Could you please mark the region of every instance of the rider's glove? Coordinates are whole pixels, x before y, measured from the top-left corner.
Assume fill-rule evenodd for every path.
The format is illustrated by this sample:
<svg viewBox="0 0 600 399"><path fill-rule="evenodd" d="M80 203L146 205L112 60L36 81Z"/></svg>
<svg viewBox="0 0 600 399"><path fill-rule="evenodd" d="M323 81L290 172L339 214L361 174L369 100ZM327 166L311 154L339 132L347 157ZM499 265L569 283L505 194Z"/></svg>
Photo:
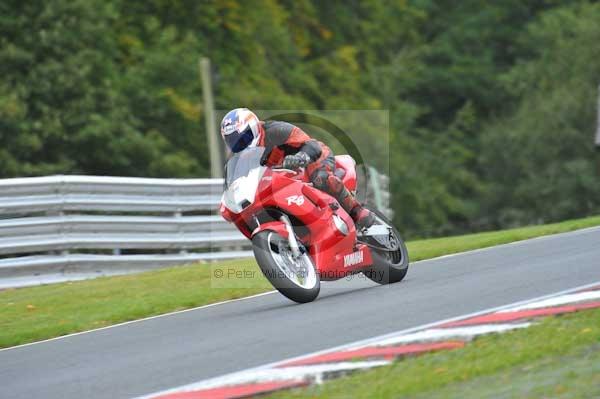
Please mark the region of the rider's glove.
<svg viewBox="0 0 600 399"><path fill-rule="evenodd" d="M306 167L310 163L310 159L309 155L304 152L300 151L293 155L289 155L284 158L283 164L283 168L288 169L295 170L302 167Z"/></svg>

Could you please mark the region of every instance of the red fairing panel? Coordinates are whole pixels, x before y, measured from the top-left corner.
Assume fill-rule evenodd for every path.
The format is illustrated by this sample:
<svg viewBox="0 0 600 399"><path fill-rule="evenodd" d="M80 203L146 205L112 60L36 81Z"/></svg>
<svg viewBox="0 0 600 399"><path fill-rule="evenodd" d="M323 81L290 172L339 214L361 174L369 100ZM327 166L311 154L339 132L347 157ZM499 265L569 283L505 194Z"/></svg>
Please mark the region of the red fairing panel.
<svg viewBox="0 0 600 399"><path fill-rule="evenodd" d="M351 191L355 191L357 184L357 179L355 165L356 164L354 160L351 156L347 155L339 155L335 156L336 168L345 170L345 175L342 179L344 185Z"/></svg>
<svg viewBox="0 0 600 399"><path fill-rule="evenodd" d="M337 206L337 201L326 193L304 184L281 173L273 173L268 182L258 196L262 207L278 208L300 220L309 230L308 236L301 237L304 244L310 247L310 254L323 280L332 280L344 277L356 270L372 264L371 251L365 246L361 244L354 246L356 239L356 232L352 219L341 207ZM348 225L348 234L345 235L335 227L333 219L335 213Z"/></svg>
<svg viewBox="0 0 600 399"><path fill-rule="evenodd" d="M274 221L272 222L264 223L259 226L252 231L251 236L253 237L257 234L263 231L267 231L267 230L275 232L286 239L288 237L288 233L286 227L284 223L280 221Z"/></svg>
<svg viewBox="0 0 600 399"><path fill-rule="evenodd" d="M295 174L267 170L261 180L254 202L237 215L221 207L221 213L227 220L231 220L245 236L251 239L258 232L268 230L274 231L284 237L288 234L284 223L280 221L272 221L262 224L250 232L247 226L256 224L251 222L255 214L266 208L278 209L306 227L308 232L299 238L308 249L322 280L334 280L345 277L363 268L372 264L370 249L362 244L356 244L356 231L352 219L339 205L335 199L327 194L306 184L306 178L299 179ZM347 225L347 234L343 234L334 223L335 214ZM355 174L350 173L349 179L355 183Z"/></svg>

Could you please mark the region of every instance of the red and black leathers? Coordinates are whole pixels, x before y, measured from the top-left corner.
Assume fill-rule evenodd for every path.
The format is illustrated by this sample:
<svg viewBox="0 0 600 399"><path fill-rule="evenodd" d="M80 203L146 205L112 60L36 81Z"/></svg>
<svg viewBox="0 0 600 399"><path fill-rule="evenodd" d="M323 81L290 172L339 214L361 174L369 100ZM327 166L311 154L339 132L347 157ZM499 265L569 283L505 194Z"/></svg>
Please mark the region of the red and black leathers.
<svg viewBox="0 0 600 399"><path fill-rule="evenodd" d="M365 209L359 203L343 184L342 180L334 174L335 168L335 161L334 156L330 148L321 142L313 139L297 126L286 122L278 121L266 121L261 123L261 137L259 145L266 147L266 156L265 165L270 166L281 165L286 156L296 154L301 151L307 154L310 160L306 168L309 178L315 187L335 197L344 209L350 214L353 219L366 227L372 223L373 216Z"/></svg>

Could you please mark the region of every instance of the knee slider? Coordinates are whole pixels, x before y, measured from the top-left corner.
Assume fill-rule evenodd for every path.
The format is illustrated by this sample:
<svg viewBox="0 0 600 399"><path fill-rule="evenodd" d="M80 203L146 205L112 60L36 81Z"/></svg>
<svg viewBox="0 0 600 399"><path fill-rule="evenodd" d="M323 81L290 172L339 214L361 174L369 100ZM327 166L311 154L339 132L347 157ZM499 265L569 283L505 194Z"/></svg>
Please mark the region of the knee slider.
<svg viewBox="0 0 600 399"><path fill-rule="evenodd" d="M343 183L338 177L331 173L331 174L328 175L327 182L328 187L331 192L336 193L336 194L341 192L344 188Z"/></svg>

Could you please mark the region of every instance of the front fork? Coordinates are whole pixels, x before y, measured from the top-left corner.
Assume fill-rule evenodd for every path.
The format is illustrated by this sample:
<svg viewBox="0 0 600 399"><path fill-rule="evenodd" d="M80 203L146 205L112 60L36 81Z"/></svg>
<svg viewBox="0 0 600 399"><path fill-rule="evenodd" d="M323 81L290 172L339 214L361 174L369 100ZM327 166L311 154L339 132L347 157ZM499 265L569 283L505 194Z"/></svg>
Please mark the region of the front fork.
<svg viewBox="0 0 600 399"><path fill-rule="evenodd" d="M296 237L294 232L290 221L287 215L283 214L280 219L284 224L288 234L288 239L292 253L295 258L298 258L301 254L300 248Z"/></svg>

